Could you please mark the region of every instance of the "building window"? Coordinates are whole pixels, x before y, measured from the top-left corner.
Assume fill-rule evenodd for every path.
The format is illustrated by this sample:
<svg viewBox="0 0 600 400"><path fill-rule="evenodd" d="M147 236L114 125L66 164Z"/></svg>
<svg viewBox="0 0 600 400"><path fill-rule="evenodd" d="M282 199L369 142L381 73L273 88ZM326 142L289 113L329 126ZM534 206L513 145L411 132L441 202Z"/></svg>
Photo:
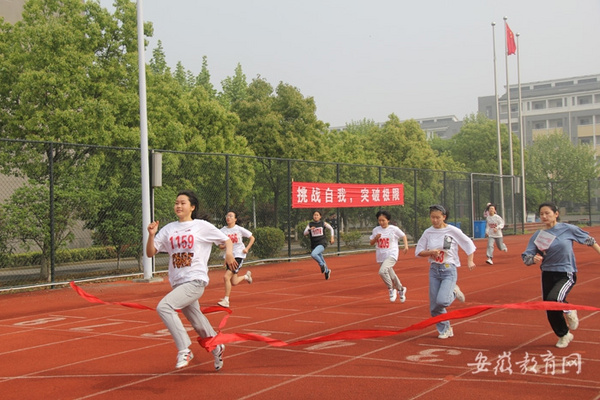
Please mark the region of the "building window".
<svg viewBox="0 0 600 400"><path fill-rule="evenodd" d="M485 112L486 116L490 119L492 119L492 108L491 106L487 106Z"/></svg>
<svg viewBox="0 0 600 400"><path fill-rule="evenodd" d="M536 129L546 129L546 121L538 121L533 124L533 128Z"/></svg>
<svg viewBox="0 0 600 400"><path fill-rule="evenodd" d="M591 125L592 123L592 118L590 117L580 117L578 121L578 125Z"/></svg>
<svg viewBox="0 0 600 400"><path fill-rule="evenodd" d="M563 127L563 123L562 119L556 119L548 121L549 123L549 127L552 128L561 128Z"/></svg>
<svg viewBox="0 0 600 400"><path fill-rule="evenodd" d="M511 113L518 113L518 104L511 104Z"/></svg>
<svg viewBox="0 0 600 400"><path fill-rule="evenodd" d="M592 142L592 138L590 137L581 137L583 138L579 138L579 143L582 144L591 144Z"/></svg>
<svg viewBox="0 0 600 400"><path fill-rule="evenodd" d="M558 108L563 106L562 98L557 98L559 99L552 99L548 100L548 108Z"/></svg>
<svg viewBox="0 0 600 400"><path fill-rule="evenodd" d="M600 94L597 94L593 97L595 97L595 103L600 103Z"/></svg>
<svg viewBox="0 0 600 400"><path fill-rule="evenodd" d="M597 82L597 78L595 76L594 78L590 78L582 79L578 80L578 84L593 83Z"/></svg>
<svg viewBox="0 0 600 400"><path fill-rule="evenodd" d="M548 83L549 84L545 84L535 85L534 88L535 90L540 89L548 89L552 87L552 84Z"/></svg>
<svg viewBox="0 0 600 400"><path fill-rule="evenodd" d="M573 85L575 83L572 81L565 81L561 82L556 82L555 85L556 87L567 86Z"/></svg>
<svg viewBox="0 0 600 400"><path fill-rule="evenodd" d="M542 101L536 101L532 102L533 109L536 110L544 109L546 108L546 104L545 100L540 100Z"/></svg>
<svg viewBox="0 0 600 400"><path fill-rule="evenodd" d="M580 105L592 104L592 95L587 95L585 96L578 96L577 99L577 104Z"/></svg>

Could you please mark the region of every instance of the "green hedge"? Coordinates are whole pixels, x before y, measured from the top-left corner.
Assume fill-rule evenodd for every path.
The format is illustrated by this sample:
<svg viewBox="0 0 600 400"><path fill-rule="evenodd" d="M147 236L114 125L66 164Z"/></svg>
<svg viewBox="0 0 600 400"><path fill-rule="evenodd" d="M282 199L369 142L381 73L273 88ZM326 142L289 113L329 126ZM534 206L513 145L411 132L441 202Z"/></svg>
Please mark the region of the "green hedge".
<svg viewBox="0 0 600 400"><path fill-rule="evenodd" d="M253 230L253 235L255 238L255 242L252 248L252 252L261 259L274 257L278 255L285 243L285 235L282 230L274 227L260 227Z"/></svg>
<svg viewBox="0 0 600 400"><path fill-rule="evenodd" d="M94 260L113 259L117 258L116 250L112 247L91 247L85 248L62 250L57 250L55 262L61 264ZM29 252L27 253L11 254L0 256L0 267L5 268L14 268L28 266L36 266L41 265L42 259L42 252ZM120 257L138 257L138 250L133 246L122 253Z"/></svg>
<svg viewBox="0 0 600 400"><path fill-rule="evenodd" d="M341 234L341 239L344 241L345 245L351 248L360 248L361 244L361 239L362 235L360 231L353 231L347 232Z"/></svg>

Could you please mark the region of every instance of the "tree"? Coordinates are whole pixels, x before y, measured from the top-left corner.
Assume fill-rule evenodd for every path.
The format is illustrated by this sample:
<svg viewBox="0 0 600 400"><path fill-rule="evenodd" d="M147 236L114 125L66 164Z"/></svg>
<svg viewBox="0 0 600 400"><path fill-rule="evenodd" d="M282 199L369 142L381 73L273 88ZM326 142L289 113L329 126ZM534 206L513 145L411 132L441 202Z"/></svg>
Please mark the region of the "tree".
<svg viewBox="0 0 600 400"><path fill-rule="evenodd" d="M497 126L495 121L490 119L480 113L470 115L464 119L463 125L458 133L448 140L448 149L449 153L455 161L463 165L467 171L492 174L499 174L498 163L498 155ZM501 129L502 163L503 175L510 175L510 164L509 141L508 132L506 126L502 124ZM519 153L520 143L516 136L513 140L513 167L514 171L520 171L520 155Z"/></svg>
<svg viewBox="0 0 600 400"><path fill-rule="evenodd" d="M50 252L52 248L51 229L48 223L50 217L49 190L47 186L32 183L16 190L11 197L10 201L4 207L11 236L16 237L28 250L31 243L35 244L41 251L42 255L40 269L40 278L50 282L51 278L50 270L51 264ZM54 205L54 223L53 227L55 247L59 248L63 247L73 239L72 229L79 207L80 197L75 193L68 190L57 190Z"/></svg>
<svg viewBox="0 0 600 400"><path fill-rule="evenodd" d="M264 181L269 190L258 194L265 199L272 202L275 215L273 223L277 226L279 221L278 214L282 204L282 195L287 192L289 183L287 165L286 161L270 159L274 158L323 160L324 154L323 137L326 125L316 117L316 106L313 98L305 98L298 89L290 85L280 83L274 93L272 86L260 77L252 81L246 90L245 95L232 103L232 108L241 117L237 132L246 138L255 155L271 158L259 160L262 173L257 175L258 179ZM304 165L299 169L291 172L294 179L299 180L316 178L314 167Z"/></svg>
<svg viewBox="0 0 600 400"><path fill-rule="evenodd" d="M176 66L174 74L174 78L185 91L188 91L195 86L196 81L191 71L185 69L182 63L179 61Z"/></svg>
<svg viewBox="0 0 600 400"><path fill-rule="evenodd" d="M196 78L196 86L200 86L204 88L212 99L216 97L216 91L214 87L210 81L210 73L208 67L207 56L203 56L202 67L201 71Z"/></svg>
<svg viewBox="0 0 600 400"><path fill-rule="evenodd" d="M236 67L234 76L225 78L221 83L223 91L218 96L219 99L224 106L229 109L233 105L246 99L248 86L245 74L243 73L241 64L238 63L237 67Z"/></svg>
<svg viewBox="0 0 600 400"><path fill-rule="evenodd" d="M4 142L0 158L2 173L25 177L31 182L27 193L21 193L28 201L13 196L7 207L9 220L30 222L15 225L14 236L24 241L32 241L41 248L44 257L41 272L42 277L47 278L51 243L63 245L73 236L69 234L71 221L84 213L84 199L95 198L93 185L101 165L96 145L113 145L130 146L139 142L139 111L130 104L137 104L137 22L135 5L127 0L115 0L115 14L111 15L97 3L74 0L31 0L25 4L23 19L12 26L5 24L1 26L0 39L2 50L0 85L0 132L6 138L30 140L26 142ZM48 223L49 205L54 204L54 224L51 230ZM53 145L48 142L79 143L80 146ZM29 205L36 208L29 213L22 214L20 210ZM151 35L151 25L145 24L146 33ZM55 195L50 199L50 186Z"/></svg>
<svg viewBox="0 0 600 400"><path fill-rule="evenodd" d="M345 183L377 183L379 179L379 168L374 166L371 168L362 168L356 164L368 165L369 164L375 164L379 159L379 154L373 150L373 146L365 146L365 143L369 143L379 128L373 121L363 120L364 121L355 122L348 124L344 130L338 131L330 131L324 135L325 141L325 146L328 158L332 161L340 163L336 176L339 172L339 181ZM349 226L348 222L349 218L356 217L360 218L367 217L371 210L364 211L358 208L342 208L339 210L341 220L340 229L347 232Z"/></svg>
<svg viewBox="0 0 600 400"><path fill-rule="evenodd" d="M157 75L161 75L166 73L170 73L170 70L167 64L166 60L166 56L160 39L157 43L156 49L155 47L152 52L153 56L149 63L149 69L153 74Z"/></svg>
<svg viewBox="0 0 600 400"><path fill-rule="evenodd" d="M587 187L588 180L597 179L600 171L595 159L594 147L587 145L574 145L566 135L558 130L548 134L535 137L532 145L527 148L526 155L526 186L528 208L535 209L542 202L551 200L558 204L562 202L587 202Z"/></svg>

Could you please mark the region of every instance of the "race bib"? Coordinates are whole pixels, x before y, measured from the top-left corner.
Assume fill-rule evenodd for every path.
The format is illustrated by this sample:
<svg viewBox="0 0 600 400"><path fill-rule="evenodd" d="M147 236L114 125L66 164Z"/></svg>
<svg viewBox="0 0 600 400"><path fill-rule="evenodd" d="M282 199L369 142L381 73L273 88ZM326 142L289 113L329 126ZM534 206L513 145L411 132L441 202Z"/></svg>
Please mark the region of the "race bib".
<svg viewBox="0 0 600 400"><path fill-rule="evenodd" d="M311 228L311 234L313 237L322 236L324 235L324 231L322 227L315 227Z"/></svg>
<svg viewBox="0 0 600 400"><path fill-rule="evenodd" d="M534 243L538 249L542 251L546 251L550 246L553 241L555 240L556 236L549 233L545 231L540 231L540 232L534 242Z"/></svg>
<svg viewBox="0 0 600 400"><path fill-rule="evenodd" d="M437 257L431 257L431 259L434 263L443 264L444 264L445 258L445 251L440 251Z"/></svg>

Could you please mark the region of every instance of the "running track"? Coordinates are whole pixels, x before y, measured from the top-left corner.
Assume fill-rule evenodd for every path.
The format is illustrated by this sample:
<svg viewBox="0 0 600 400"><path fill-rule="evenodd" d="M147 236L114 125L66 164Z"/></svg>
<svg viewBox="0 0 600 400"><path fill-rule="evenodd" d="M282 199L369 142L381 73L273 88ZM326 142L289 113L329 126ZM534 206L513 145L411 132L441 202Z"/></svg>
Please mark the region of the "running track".
<svg viewBox="0 0 600 400"><path fill-rule="evenodd" d="M7 399L284 399L502 399L545 399L553 398L600 399L600 312L579 311L581 323L569 348L554 348L557 339L550 330L544 311L492 309L470 318L453 321L455 337L444 340L437 339L434 327L376 339L319 343L307 346L272 347L259 342L242 342L227 345L223 370L214 372L211 355L195 343L196 333L191 333L195 357L188 368L174 371L176 349L155 312L114 305L91 304L77 295L71 288L0 295L0 399ZM232 313L223 332L254 333L290 342L352 329L399 330L429 317L426 260L415 258L413 249L399 260L395 270L408 290L406 303L389 303L387 292L377 273L374 253L326 258L333 272L330 280L326 282L311 259L297 262L250 266L255 282L234 287L231 299ZM485 240L477 240L476 269L459 268L459 284L467 297L466 304L455 302L448 310L480 305L540 301L539 267L525 267L519 258L529 236L506 237L509 253L495 252L495 266L485 264ZM158 283L109 282L79 285L85 291L108 302L134 302L153 307L169 289L168 282ZM578 282L568 298L572 304L600 307L600 257L588 247L575 245L579 269ZM216 304L222 295L222 270L211 272L211 283L200 302L204 306ZM215 328L225 313L208 315ZM600 227L589 229L600 241ZM538 361L522 369L526 359ZM562 362L581 359L580 363Z"/></svg>

